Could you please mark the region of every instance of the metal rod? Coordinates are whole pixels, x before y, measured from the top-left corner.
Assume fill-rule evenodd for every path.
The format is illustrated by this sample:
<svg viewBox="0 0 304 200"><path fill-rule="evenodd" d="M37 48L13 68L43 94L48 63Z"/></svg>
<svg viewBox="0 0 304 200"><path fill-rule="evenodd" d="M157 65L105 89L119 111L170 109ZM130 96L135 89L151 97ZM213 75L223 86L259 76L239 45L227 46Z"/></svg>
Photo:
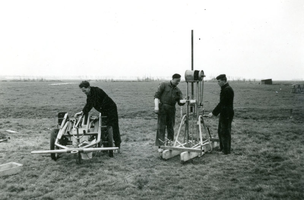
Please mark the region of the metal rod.
<svg viewBox="0 0 304 200"><path fill-rule="evenodd" d="M65 149L53 150L49 150L33 151L30 153L34 154L41 154L58 153L71 153L86 152L101 151L116 150L119 148L117 147L106 147L102 148L73 148Z"/></svg>
<svg viewBox="0 0 304 200"><path fill-rule="evenodd" d="M199 148L194 148L180 147L175 147L165 146L161 146L162 149L176 150L181 151L196 152L202 152L203 150L204 149L197 147Z"/></svg>
<svg viewBox="0 0 304 200"><path fill-rule="evenodd" d="M0 142L7 142L9 140L7 139L1 139Z"/></svg>
<svg viewBox="0 0 304 200"><path fill-rule="evenodd" d="M203 141L201 129L202 128L201 125L203 124L204 126L204 122L202 117L201 114L198 118L199 122L199 130L200 142L202 145Z"/></svg>
<svg viewBox="0 0 304 200"><path fill-rule="evenodd" d="M62 129L66 121L67 121L68 113L65 113L64 118L61 124L60 129Z"/></svg>
<svg viewBox="0 0 304 200"><path fill-rule="evenodd" d="M189 84L187 81L186 91L186 95L187 99L186 104L186 108L185 123L185 133L183 142L184 142L188 141L186 140L188 132L188 127L189 123L188 118L189 120L189 102L190 104L189 99Z"/></svg>
<svg viewBox="0 0 304 200"><path fill-rule="evenodd" d="M193 65L193 30L191 30L191 70L193 71L194 70Z"/></svg>
<svg viewBox="0 0 304 200"><path fill-rule="evenodd" d="M174 146L178 145L175 143L177 143L181 130L182 126L184 123L186 119L186 115L184 115L181 120L181 121L176 137L178 139L175 140L174 145Z"/></svg>
<svg viewBox="0 0 304 200"><path fill-rule="evenodd" d="M194 55L193 44L193 30L191 30L191 69L193 72L194 68L194 58L192 57L194 57L193 53ZM194 84L192 81L191 86L191 99L194 99ZM193 111L191 107L191 112Z"/></svg>

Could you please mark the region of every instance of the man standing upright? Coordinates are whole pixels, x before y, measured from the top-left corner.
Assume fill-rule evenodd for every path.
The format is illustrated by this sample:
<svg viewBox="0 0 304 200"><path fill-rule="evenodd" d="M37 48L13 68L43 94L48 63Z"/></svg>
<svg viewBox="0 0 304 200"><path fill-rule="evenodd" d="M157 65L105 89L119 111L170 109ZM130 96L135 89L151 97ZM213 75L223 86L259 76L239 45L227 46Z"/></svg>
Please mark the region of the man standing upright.
<svg viewBox="0 0 304 200"><path fill-rule="evenodd" d="M181 80L181 75L177 74L173 74L171 82L164 82L160 84L154 96L155 109L155 113L158 114L158 118L157 131L155 145L159 147L159 152L161 152L160 145L164 145L165 137L165 132L167 128L167 138L173 142L174 136L175 114L176 109L175 108L176 102L180 105L184 105L186 100L182 100L183 98L181 90L177 86Z"/></svg>
<svg viewBox="0 0 304 200"><path fill-rule="evenodd" d="M218 133L220 144L220 151L221 151L225 154L230 154L231 152L231 125L234 115L233 103L234 99L234 92L232 88L230 86L227 81L226 74L222 74L216 77L218 84L221 88L220 97L220 101L213 111L207 116L212 117L213 115L217 116L219 114L220 114L218 127Z"/></svg>

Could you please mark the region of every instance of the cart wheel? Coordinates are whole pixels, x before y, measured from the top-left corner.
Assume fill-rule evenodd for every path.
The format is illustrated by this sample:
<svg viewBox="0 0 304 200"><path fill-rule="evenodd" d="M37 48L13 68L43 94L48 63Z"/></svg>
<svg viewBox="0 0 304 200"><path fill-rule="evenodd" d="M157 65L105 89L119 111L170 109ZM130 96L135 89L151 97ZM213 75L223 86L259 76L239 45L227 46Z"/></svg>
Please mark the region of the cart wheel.
<svg viewBox="0 0 304 200"><path fill-rule="evenodd" d="M53 150L57 149L57 147L55 145L56 138L58 134L59 130L60 129L53 129L50 134L50 149ZM58 154L56 153L51 153L51 159L55 160L55 162L58 158Z"/></svg>

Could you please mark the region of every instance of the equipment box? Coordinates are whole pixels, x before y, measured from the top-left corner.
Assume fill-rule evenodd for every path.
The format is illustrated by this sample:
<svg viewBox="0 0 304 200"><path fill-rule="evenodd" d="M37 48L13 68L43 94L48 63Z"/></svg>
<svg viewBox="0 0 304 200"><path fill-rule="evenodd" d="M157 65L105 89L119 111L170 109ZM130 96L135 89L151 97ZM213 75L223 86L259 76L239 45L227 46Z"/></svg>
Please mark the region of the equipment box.
<svg viewBox="0 0 304 200"><path fill-rule="evenodd" d="M0 165L0 177L10 175L16 174L20 172L23 165L19 163L13 162L9 162L11 163L8 163Z"/></svg>

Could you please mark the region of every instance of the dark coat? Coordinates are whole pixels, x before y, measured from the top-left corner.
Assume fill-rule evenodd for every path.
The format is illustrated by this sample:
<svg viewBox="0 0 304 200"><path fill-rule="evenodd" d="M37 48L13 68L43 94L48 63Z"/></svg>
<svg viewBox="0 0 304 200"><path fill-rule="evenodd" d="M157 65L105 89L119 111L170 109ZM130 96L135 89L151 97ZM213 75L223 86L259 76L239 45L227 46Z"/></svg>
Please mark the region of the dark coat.
<svg viewBox="0 0 304 200"><path fill-rule="evenodd" d="M87 95L87 100L86 104L83 109L84 114L87 114L93 107L98 111L104 114L105 114L113 109L111 108L116 108L116 105L114 101L101 89L97 87L91 87L90 93L91 94Z"/></svg>
<svg viewBox="0 0 304 200"><path fill-rule="evenodd" d="M234 92L230 85L228 83L221 87L220 97L220 101L213 111L212 110L212 114L216 116L219 114L222 119L232 119L234 115L233 103L234 97Z"/></svg>
<svg viewBox="0 0 304 200"><path fill-rule="evenodd" d="M97 87L91 87L90 93L87 97L87 101L82 111L85 114L89 113L92 108L94 107L97 111L101 112L102 115L107 117L106 121L107 125L107 126L111 126L113 129L113 136L115 143L115 147L120 147L121 140L120 135L117 107L114 101L101 89Z"/></svg>

